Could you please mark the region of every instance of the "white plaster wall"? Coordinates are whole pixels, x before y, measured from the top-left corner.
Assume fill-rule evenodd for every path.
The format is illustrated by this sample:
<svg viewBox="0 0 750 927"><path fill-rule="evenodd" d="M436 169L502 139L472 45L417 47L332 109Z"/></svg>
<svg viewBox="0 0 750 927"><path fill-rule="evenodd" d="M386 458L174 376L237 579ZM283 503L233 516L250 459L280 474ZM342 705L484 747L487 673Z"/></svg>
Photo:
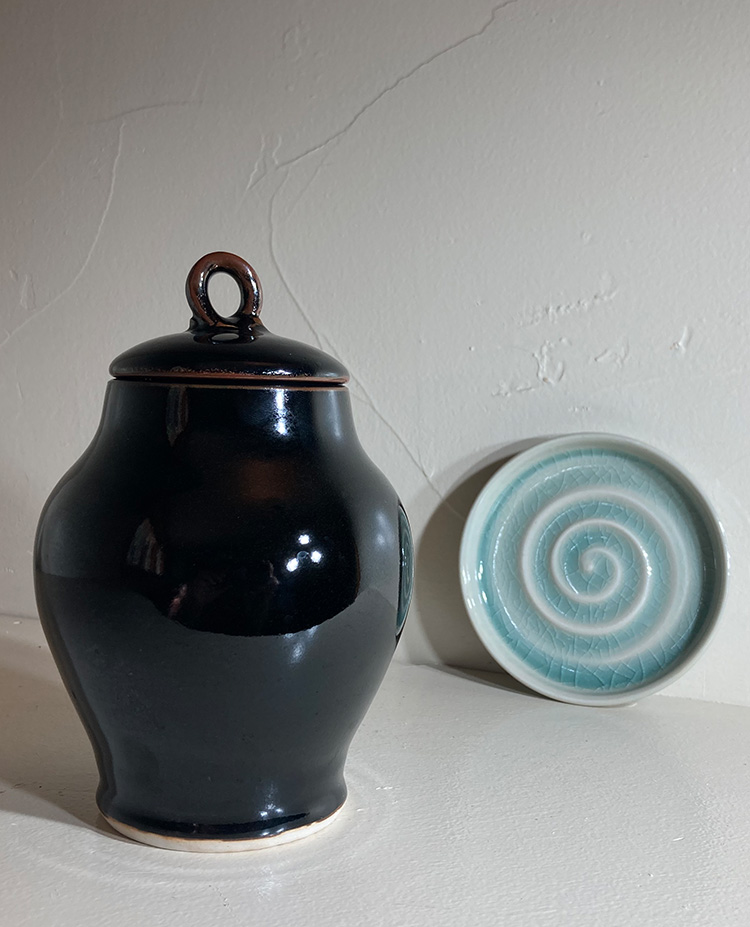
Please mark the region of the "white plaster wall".
<svg viewBox="0 0 750 927"><path fill-rule="evenodd" d="M722 626L710 651L669 693L750 705L748 594L750 542L748 347L750 294L750 5L739 0L510 0L495 6L479 0L359 0L244 0L69 0L65 3L6 0L0 12L0 519L0 610L34 615L30 555L38 510L59 476L80 454L95 431L110 358L132 343L186 326L183 280L192 262L207 250L235 250L257 266L266 291L264 319L276 331L320 343L350 366L361 440L403 496L419 542L417 596L400 659L491 666L463 612L454 565L462 520L494 462L532 438L583 430L611 430L649 442L679 460L702 486L723 518L732 557L733 580Z"/></svg>

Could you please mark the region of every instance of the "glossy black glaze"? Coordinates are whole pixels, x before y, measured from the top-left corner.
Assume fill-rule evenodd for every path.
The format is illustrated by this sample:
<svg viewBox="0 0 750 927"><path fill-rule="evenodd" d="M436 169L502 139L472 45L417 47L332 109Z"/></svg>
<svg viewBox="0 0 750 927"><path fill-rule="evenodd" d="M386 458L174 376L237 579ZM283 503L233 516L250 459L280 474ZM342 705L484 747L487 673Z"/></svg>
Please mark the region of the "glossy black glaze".
<svg viewBox="0 0 750 927"><path fill-rule="evenodd" d="M115 381L109 383L101 427L87 452L56 487L41 517L35 555L36 585L41 618L62 675L91 738L101 774L98 802L104 813L128 825L163 835L230 838L273 835L323 819L345 800L343 769L348 746L388 666L403 622L411 587L411 538L395 492L363 452L355 433L345 388L224 386Z"/></svg>
<svg viewBox="0 0 750 927"><path fill-rule="evenodd" d="M301 378L342 383L348 379L348 373L341 364L320 350L274 334L258 322L250 329L209 331L198 328L181 333L161 337L129 349L112 362L110 372L115 376L142 379L150 378L186 380L192 377L209 377L219 380L256 379L269 377L280 380Z"/></svg>

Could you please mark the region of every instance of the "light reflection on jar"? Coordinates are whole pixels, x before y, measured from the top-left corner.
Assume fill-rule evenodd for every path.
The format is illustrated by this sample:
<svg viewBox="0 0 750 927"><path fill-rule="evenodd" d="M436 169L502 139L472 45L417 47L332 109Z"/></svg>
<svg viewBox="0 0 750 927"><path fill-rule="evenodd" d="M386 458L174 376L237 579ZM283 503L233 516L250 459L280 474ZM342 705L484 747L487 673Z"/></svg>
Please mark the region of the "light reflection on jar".
<svg viewBox="0 0 750 927"><path fill-rule="evenodd" d="M294 664L299 663L305 656L308 649L318 629L317 627L312 627L302 631L292 633L286 636L294 641L289 658L289 663Z"/></svg>
<svg viewBox="0 0 750 927"><path fill-rule="evenodd" d="M284 435L288 434L287 422L286 391L283 389L278 389L275 394L276 416L276 430L279 434Z"/></svg>
<svg viewBox="0 0 750 927"><path fill-rule="evenodd" d="M286 561L286 570L291 573L295 572L307 563L320 564L323 559L323 553L318 549L310 550L298 550L295 556ZM299 534L297 540L299 544L305 546L311 544L311 537L309 533L304 532Z"/></svg>
<svg viewBox="0 0 750 927"><path fill-rule="evenodd" d="M391 529L389 519L385 512L381 511L376 511L374 516L376 527L373 537L376 547L383 549L387 549L390 543L391 537Z"/></svg>

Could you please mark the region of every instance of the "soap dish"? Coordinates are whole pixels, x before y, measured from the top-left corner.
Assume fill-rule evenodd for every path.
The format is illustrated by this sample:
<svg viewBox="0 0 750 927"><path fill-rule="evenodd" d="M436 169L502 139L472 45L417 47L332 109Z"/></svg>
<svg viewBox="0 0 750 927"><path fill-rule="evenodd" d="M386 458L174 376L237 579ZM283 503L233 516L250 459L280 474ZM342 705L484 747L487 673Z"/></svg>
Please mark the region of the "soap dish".
<svg viewBox="0 0 750 927"><path fill-rule="evenodd" d="M707 643L715 627L725 594L728 564L722 527L703 495L677 465L653 449L634 440L606 434L582 434L548 440L510 459L490 480L473 505L461 537L460 570L463 595L474 628L493 657L509 673L532 690L556 699L583 705L629 704L666 686L691 665Z"/></svg>

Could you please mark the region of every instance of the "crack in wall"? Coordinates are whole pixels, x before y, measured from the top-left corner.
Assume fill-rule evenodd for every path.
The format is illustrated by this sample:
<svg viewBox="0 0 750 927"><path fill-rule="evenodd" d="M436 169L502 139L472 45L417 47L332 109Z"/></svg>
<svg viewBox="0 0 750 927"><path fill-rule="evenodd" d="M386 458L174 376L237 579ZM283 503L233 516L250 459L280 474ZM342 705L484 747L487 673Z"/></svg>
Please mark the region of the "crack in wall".
<svg viewBox="0 0 750 927"><path fill-rule="evenodd" d="M313 171L311 175L294 200L289 206L286 211L286 219L291 216L320 173L322 169L327 162L328 158L327 152L320 160Z"/></svg>
<svg viewBox="0 0 750 927"><path fill-rule="evenodd" d="M102 213L91 244L82 264L70 283L50 300L26 318L18 325L11 329L0 344L0 349L4 347L10 340L28 324L45 313L64 297L78 282L87 269L100 238L113 199L116 181L117 171L123 148L125 122L124 118L119 126L116 151L113 160L108 193Z"/></svg>
<svg viewBox="0 0 750 927"><path fill-rule="evenodd" d="M437 60L461 47L465 44L481 37L492 27L501 11L519 2L519 0L506 0L492 8L489 18L479 30L461 38L455 42L436 52L418 64L409 71L384 88L358 111L345 125L326 140L284 162L280 163L279 167L289 167L338 141L354 127L367 112L400 86Z"/></svg>
<svg viewBox="0 0 750 927"><path fill-rule="evenodd" d="M123 120L130 116L142 113L164 109L200 106L203 101L190 99L189 100L173 101L166 101L152 104L148 104L124 110L109 116L87 122L86 125L91 126L103 124L119 120Z"/></svg>
<svg viewBox="0 0 750 927"><path fill-rule="evenodd" d="M249 194L263 179L277 171L278 167L276 156L283 139L279 135L275 145L269 156L267 149L267 141L266 134L261 134L261 148L258 156L255 161L237 206L238 211L242 208Z"/></svg>
<svg viewBox="0 0 750 927"><path fill-rule="evenodd" d="M274 207L277 198L282 191L289 177L289 169L285 169L283 179L273 192L269 198L268 220L269 224L269 251L272 262L284 287L301 317L306 324L319 348L328 352L341 362L345 364L340 352L330 339L321 336L314 325L310 315L292 288L279 262L274 242L276 225L274 217ZM444 495L433 482L432 478L420 460L397 430L377 406L370 392L360 378L350 374L351 385L356 386L358 390L351 389L352 397L368 406L399 444L441 502L458 518L464 518L447 500Z"/></svg>
<svg viewBox="0 0 750 927"><path fill-rule="evenodd" d="M431 476L427 471L424 465L395 428L379 409L361 379L351 376L352 383L357 385L363 395L359 396L352 391L352 396L367 405L393 436L397 441L438 498L450 512L460 519L464 517L453 506L435 484Z"/></svg>
<svg viewBox="0 0 750 927"><path fill-rule="evenodd" d="M65 117L65 111L63 93L62 67L61 63L62 53L56 25L52 31L55 54L54 59L55 63L56 85L54 93L57 104L57 118L50 146L45 156L26 180L24 186L32 184L51 159L56 150L60 140L62 127Z"/></svg>
<svg viewBox="0 0 750 927"><path fill-rule="evenodd" d="M238 204L238 211L243 205L248 195L256 184L268 174L266 158L266 138L265 133L261 135L261 147L243 191ZM262 168L263 172L256 181L256 176Z"/></svg>
<svg viewBox="0 0 750 927"><path fill-rule="evenodd" d="M213 57L213 48L206 50L206 51L197 71L189 97L189 103L199 103L199 91L208 61Z"/></svg>
<svg viewBox="0 0 750 927"><path fill-rule="evenodd" d="M308 314L292 289L281 266L277 256L274 242L275 234L274 206L277 197L283 189L289 177L289 172L285 171L281 182L272 193L269 199L268 217L269 227L269 251L272 262L284 287L310 331L319 348L324 350L321 338Z"/></svg>

